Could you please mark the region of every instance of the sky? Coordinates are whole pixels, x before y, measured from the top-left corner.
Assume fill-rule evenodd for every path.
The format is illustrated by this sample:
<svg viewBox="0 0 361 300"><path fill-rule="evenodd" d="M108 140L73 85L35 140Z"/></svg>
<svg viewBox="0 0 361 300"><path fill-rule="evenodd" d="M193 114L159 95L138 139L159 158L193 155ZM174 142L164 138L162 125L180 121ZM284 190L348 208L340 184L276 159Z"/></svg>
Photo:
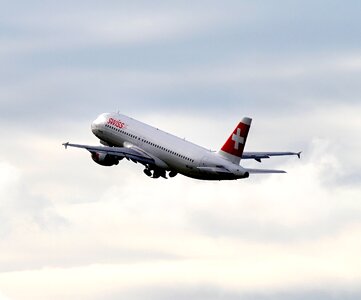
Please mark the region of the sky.
<svg viewBox="0 0 361 300"><path fill-rule="evenodd" d="M291 299L352 300L361 298L361 83L361 2L329 0L207 1L104 1L2 0L0 14L0 195L0 300L46 299L127 300L157 299L222 300L245 299L258 300ZM94 163L87 152L79 149L64 150L61 143L66 141L97 145L99 141L90 132L90 123L102 112L118 111L213 150L219 149L243 115L252 117L253 121L246 147L247 151L303 151L302 158L276 158L262 162L242 162L244 166L285 169L287 174L259 175L233 182L203 182L180 176L167 180L154 180L144 176L142 166L123 161L116 167L103 167Z"/></svg>

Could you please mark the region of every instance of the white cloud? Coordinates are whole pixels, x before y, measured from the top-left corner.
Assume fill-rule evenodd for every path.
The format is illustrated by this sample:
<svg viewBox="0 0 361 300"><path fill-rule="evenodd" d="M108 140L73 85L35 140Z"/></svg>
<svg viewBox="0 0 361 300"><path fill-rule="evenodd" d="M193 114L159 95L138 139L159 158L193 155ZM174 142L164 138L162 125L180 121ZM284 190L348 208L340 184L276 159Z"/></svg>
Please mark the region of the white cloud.
<svg viewBox="0 0 361 300"><path fill-rule="evenodd" d="M195 181L180 177L166 181L153 181L141 174L141 166L123 163L116 168L101 168L91 162L84 151L62 152L52 165L52 169L67 169L63 162L77 166L68 176L70 181L76 181L81 188L74 193L81 193L75 197L89 197L88 201L75 203L68 199L72 188L62 194L62 189L44 180L42 185L45 189L43 197L51 198L57 213L69 221L67 226L49 230L39 227L29 227L28 220L19 225L11 238L0 242L2 252L1 265L11 272L1 272L0 279L3 290L16 299L21 299L29 295L38 299L61 299L68 298L101 299L104 293L132 295L135 290L145 290L151 287L160 291L174 286L207 286L237 293L251 293L259 289L274 293L286 290L308 289L325 290L331 285L338 292L346 290L356 291L361 281L360 267L357 263L361 246L358 237L361 232L359 218L361 208L358 198L360 187L327 189L322 182L324 176L338 166L338 158L330 153L325 156L329 146L324 141L316 141L312 147L313 151L305 161L291 160L286 168L290 174L269 176L241 181L216 183ZM53 181L63 185L63 171L54 173ZM47 147L40 147L38 151L50 151ZM93 196L86 191L91 184ZM15 176L7 185L20 179ZM15 211L11 214L15 218L20 215ZM97 182L90 181L90 177L96 177ZM10 171L15 169L7 165Z"/></svg>
<svg viewBox="0 0 361 300"><path fill-rule="evenodd" d="M18 171L15 167L10 164L5 162L1 162L0 165L0 192L2 197L1 198L5 197L8 191L6 190L11 189L11 188L14 183L18 180L20 175Z"/></svg>
<svg viewBox="0 0 361 300"><path fill-rule="evenodd" d="M31 193L31 188L24 179L21 171L12 165L6 162L1 162L0 167L0 204L1 212L0 217L2 225L0 233L4 244L4 249L6 249L13 236L17 234L20 236L26 235L32 231L50 230L62 226L66 221L54 211L51 201L35 194ZM6 257L4 253L4 262L6 262Z"/></svg>
<svg viewBox="0 0 361 300"><path fill-rule="evenodd" d="M3 294L0 292L0 300L11 300L11 299L7 297Z"/></svg>
<svg viewBox="0 0 361 300"><path fill-rule="evenodd" d="M276 247L268 245L253 245L223 240L184 245L192 248L187 251L192 251L194 246L200 246L197 257L189 259L174 261L157 261L153 262L100 265L93 265L67 269L61 268L50 268L32 271L5 273L0 275L2 284L9 294L21 299L26 295L31 295L38 299L62 299L66 298L101 299L106 294L119 293L126 295L135 290L145 290L150 287L161 290L170 288L174 286L190 286L194 285L220 288L226 291L235 291L239 293L250 293L261 290L271 293L275 293L290 289L313 290L324 289L328 290L331 285L333 291L347 290L352 291L357 291L360 279L360 266L355 259L358 255L361 246L357 238L360 232L360 228L349 228L347 232L338 237L308 245L299 245L292 247ZM339 255L346 252L347 256ZM187 243L188 239L182 242Z"/></svg>

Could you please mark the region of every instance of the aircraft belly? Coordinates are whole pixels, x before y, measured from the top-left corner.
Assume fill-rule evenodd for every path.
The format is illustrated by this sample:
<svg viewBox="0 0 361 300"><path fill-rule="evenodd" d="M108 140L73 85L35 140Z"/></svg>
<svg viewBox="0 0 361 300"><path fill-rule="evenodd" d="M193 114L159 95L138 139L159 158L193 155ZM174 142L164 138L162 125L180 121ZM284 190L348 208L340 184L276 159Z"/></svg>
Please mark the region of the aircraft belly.
<svg viewBox="0 0 361 300"><path fill-rule="evenodd" d="M105 140L105 141L110 143L111 144L119 147L123 146L123 141L121 141L119 137L116 134L112 133L107 133L104 138L103 140Z"/></svg>

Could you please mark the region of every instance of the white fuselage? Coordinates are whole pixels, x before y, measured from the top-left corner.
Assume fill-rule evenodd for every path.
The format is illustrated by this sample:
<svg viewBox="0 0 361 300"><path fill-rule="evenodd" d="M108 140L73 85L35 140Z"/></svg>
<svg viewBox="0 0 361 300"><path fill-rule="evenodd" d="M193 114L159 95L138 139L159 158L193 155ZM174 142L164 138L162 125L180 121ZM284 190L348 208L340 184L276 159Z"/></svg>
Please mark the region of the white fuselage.
<svg viewBox="0 0 361 300"><path fill-rule="evenodd" d="M135 147L145 152L151 156L156 160L158 166L167 170L176 172L192 178L214 180L233 179L244 178L245 170L239 165L231 162L217 153L175 136L141 122L120 114L107 113L99 116L92 124L92 132L102 141L112 146L121 147ZM212 167L218 167L225 168L233 173L231 174L221 174L210 169ZM114 124L108 124L110 118L116 120ZM207 166L207 170L201 168Z"/></svg>

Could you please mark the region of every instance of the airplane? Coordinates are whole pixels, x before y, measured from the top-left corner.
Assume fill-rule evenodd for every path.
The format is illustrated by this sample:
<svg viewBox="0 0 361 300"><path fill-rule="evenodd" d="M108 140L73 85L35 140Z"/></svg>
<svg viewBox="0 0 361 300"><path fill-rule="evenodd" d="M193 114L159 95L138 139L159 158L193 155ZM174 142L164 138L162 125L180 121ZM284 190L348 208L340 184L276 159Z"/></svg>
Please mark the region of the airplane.
<svg viewBox="0 0 361 300"><path fill-rule="evenodd" d="M248 178L251 174L274 173L287 173L281 170L251 169L240 166L241 159L254 159L259 162L263 159L278 156L296 155L299 159L302 152L243 152L252 120L246 116L241 120L218 152L212 151L127 116L117 113L103 113L92 122L91 129L94 135L100 139L101 146L94 146L74 144L67 142L62 144L65 148L72 147L86 149L91 153L91 158L98 164L104 166L118 165L119 161L125 158L130 161L141 164L145 167L144 172L147 176L155 179L161 177L167 179L167 175L172 178L179 174L192 178L202 180L234 180Z"/></svg>

